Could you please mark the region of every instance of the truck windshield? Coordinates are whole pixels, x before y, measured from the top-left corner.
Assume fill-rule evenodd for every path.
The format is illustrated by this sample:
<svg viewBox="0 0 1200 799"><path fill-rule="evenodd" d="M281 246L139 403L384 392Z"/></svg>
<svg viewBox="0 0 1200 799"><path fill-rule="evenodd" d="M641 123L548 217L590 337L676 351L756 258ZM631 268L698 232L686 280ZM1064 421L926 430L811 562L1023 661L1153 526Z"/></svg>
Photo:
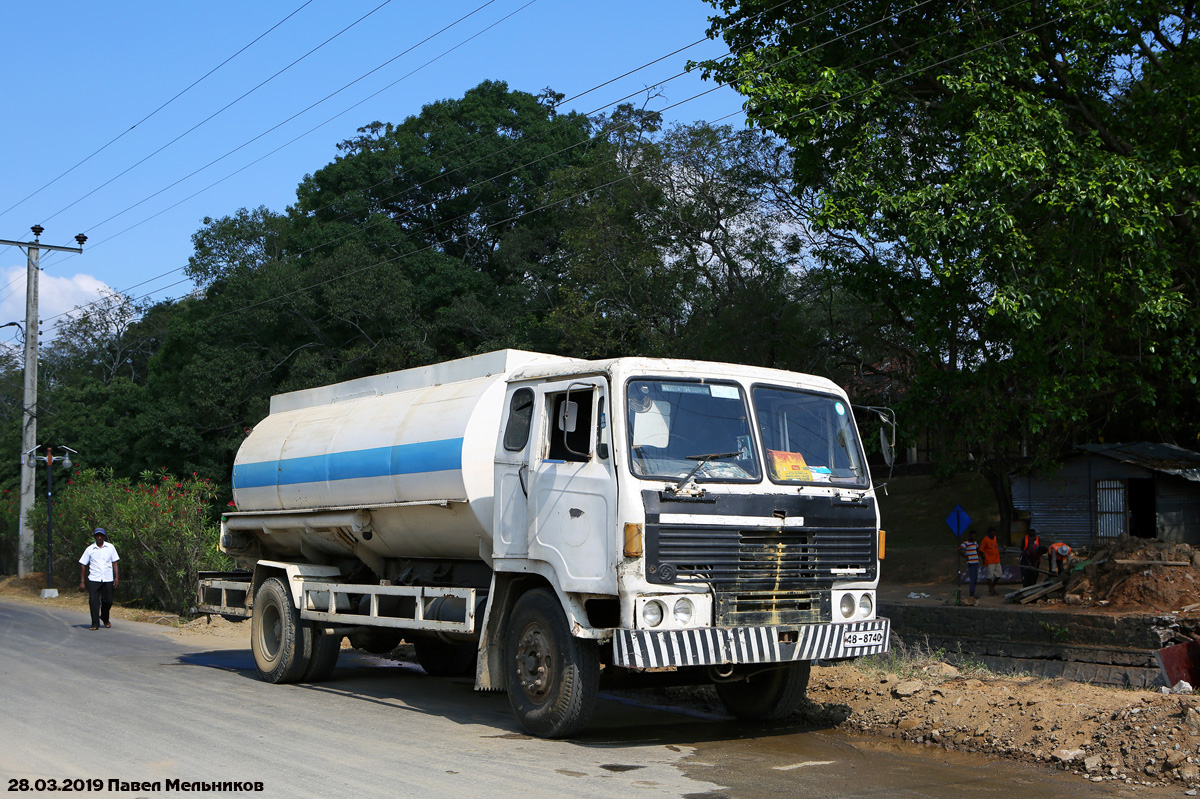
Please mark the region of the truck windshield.
<svg viewBox="0 0 1200 799"><path fill-rule="evenodd" d="M768 475L775 483L830 483L865 487L869 482L851 413L845 402L834 396L770 387L756 387L752 392L764 448Z"/></svg>
<svg viewBox="0 0 1200 799"><path fill-rule="evenodd" d="M627 408L632 470L637 476L679 480L696 471L694 479L698 481L758 481L760 474L745 398L739 385L645 379L631 381L627 388Z"/></svg>

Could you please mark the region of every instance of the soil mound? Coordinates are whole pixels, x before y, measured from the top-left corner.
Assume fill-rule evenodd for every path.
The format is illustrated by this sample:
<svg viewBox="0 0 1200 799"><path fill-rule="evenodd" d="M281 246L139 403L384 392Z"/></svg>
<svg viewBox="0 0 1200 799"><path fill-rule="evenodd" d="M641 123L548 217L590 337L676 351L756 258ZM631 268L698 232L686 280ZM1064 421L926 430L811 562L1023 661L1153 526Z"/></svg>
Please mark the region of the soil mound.
<svg viewBox="0 0 1200 799"><path fill-rule="evenodd" d="M1114 609L1165 612L1178 611L1200 602L1200 551L1188 544L1166 542L1122 536L1096 552L1082 571L1075 573L1068 582L1065 593L1078 595L1084 603L1106 603Z"/></svg>

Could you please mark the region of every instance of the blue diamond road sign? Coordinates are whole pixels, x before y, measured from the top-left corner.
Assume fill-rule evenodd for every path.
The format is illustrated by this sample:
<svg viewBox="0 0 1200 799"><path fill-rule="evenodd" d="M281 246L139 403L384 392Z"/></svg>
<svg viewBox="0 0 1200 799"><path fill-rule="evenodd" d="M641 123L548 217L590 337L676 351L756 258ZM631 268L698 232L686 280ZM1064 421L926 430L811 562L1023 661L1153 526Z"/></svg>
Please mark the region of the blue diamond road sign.
<svg viewBox="0 0 1200 799"><path fill-rule="evenodd" d="M972 521L966 511L964 511L960 505L957 504L945 521L955 535L959 537L967 530Z"/></svg>

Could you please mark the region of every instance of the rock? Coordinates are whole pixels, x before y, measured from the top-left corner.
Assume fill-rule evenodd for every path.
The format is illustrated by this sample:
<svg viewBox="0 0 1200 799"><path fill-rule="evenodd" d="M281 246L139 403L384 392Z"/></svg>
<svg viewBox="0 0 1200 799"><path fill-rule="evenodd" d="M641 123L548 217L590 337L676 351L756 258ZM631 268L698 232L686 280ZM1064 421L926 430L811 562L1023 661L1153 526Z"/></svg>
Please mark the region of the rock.
<svg viewBox="0 0 1200 799"><path fill-rule="evenodd" d="M900 683L892 689L892 695L901 698L906 698L911 697L923 690L925 686L920 680L909 680Z"/></svg>
<svg viewBox="0 0 1200 799"><path fill-rule="evenodd" d="M1190 782L1200 778L1200 766L1192 764L1184 764L1178 769L1177 774L1180 779L1186 781Z"/></svg>
<svg viewBox="0 0 1200 799"><path fill-rule="evenodd" d="M1086 771L1090 772L1099 770L1103 765L1103 758L1099 755L1092 755L1085 758L1083 762Z"/></svg>
<svg viewBox="0 0 1200 799"><path fill-rule="evenodd" d="M1082 596L1079 594L1069 593L1064 596L1064 603L1068 605L1078 605L1082 604Z"/></svg>
<svg viewBox="0 0 1200 799"><path fill-rule="evenodd" d="M901 719L897 724L897 728L901 730L910 730L916 728L920 723L919 719L911 716Z"/></svg>
<svg viewBox="0 0 1200 799"><path fill-rule="evenodd" d="M1179 680L1171 689L1171 693L1176 694L1189 694L1193 693L1193 686L1188 682L1184 680Z"/></svg>
<svg viewBox="0 0 1200 799"><path fill-rule="evenodd" d="M1173 750L1166 754L1165 760L1167 768L1172 769L1176 769L1185 762L1187 757L1183 751Z"/></svg>
<svg viewBox="0 0 1200 799"><path fill-rule="evenodd" d="M1071 763L1083 758L1085 753L1082 749L1076 749L1072 750L1064 749L1059 749L1052 753L1052 758L1054 761L1061 762L1065 764Z"/></svg>

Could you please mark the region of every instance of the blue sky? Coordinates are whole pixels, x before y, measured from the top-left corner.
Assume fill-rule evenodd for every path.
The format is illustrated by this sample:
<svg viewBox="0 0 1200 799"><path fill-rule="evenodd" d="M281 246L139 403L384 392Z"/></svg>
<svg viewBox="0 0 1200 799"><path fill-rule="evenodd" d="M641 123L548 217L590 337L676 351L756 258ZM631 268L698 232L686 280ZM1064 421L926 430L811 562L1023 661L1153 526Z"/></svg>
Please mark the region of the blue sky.
<svg viewBox="0 0 1200 799"><path fill-rule="evenodd" d="M43 252L40 292L44 335L49 338L57 316L94 298L105 287L152 299L181 296L192 289L181 274L202 219L262 205L280 211L293 201L297 182L337 156L336 145L369 121L400 121L433 100L456 97L486 79L506 81L512 88L536 92L548 86L571 97L703 38L712 8L700 0L610 0L598 4L570 0L450 0L418 3L407 0L274 0L270 2L47 2L10 4L4 15L8 34L1 50L3 124L0 131L0 239L29 241L33 223L44 226L43 243L72 246L77 232L89 237L83 256ZM739 96L725 86L695 100L689 98L715 87L694 74L661 83L683 71L687 60L723 55L721 42L707 41L566 104L587 113L661 82L660 95L649 102L673 121L718 120L742 125ZM0 247L0 323L24 319L25 253L16 247ZM10 327L0 341L14 341Z"/></svg>

